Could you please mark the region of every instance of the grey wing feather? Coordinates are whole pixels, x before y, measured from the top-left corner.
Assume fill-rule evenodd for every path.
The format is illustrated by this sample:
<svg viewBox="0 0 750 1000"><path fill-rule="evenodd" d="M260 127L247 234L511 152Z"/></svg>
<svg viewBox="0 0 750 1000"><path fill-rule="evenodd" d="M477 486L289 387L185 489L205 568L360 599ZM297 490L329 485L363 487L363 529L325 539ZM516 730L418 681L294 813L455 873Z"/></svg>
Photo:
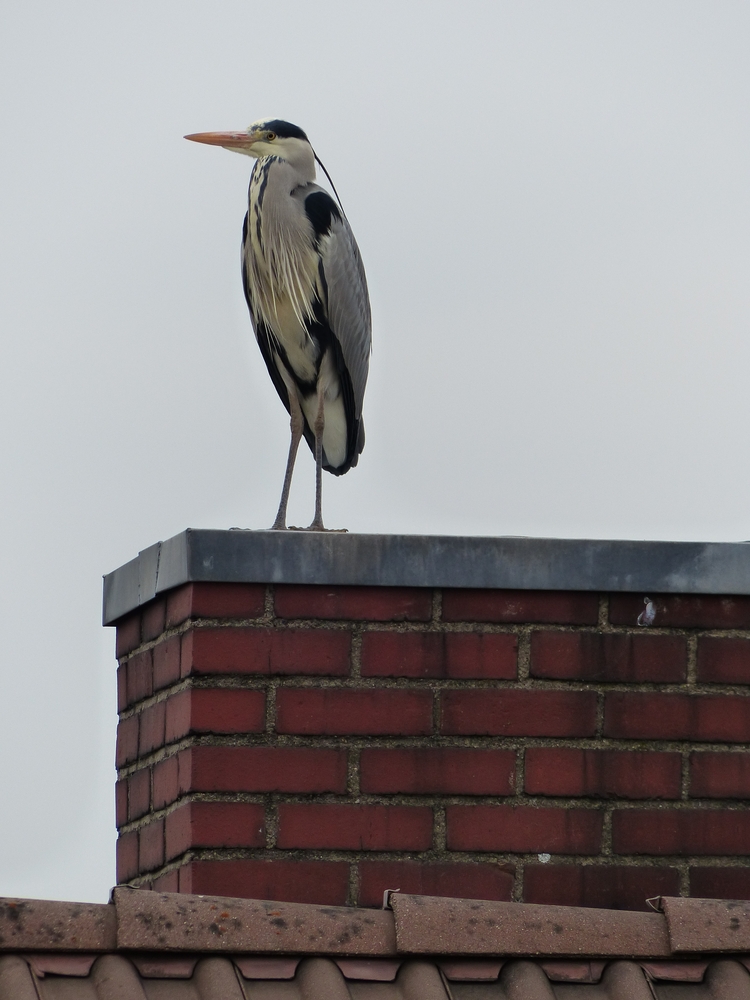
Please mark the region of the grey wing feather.
<svg viewBox="0 0 750 1000"><path fill-rule="evenodd" d="M355 415L358 420L361 416L371 349L371 313L366 278L359 250L347 220L343 218L332 218L329 232L320 239L320 250L327 291L329 325L339 341L346 366L351 379L355 404Z"/></svg>

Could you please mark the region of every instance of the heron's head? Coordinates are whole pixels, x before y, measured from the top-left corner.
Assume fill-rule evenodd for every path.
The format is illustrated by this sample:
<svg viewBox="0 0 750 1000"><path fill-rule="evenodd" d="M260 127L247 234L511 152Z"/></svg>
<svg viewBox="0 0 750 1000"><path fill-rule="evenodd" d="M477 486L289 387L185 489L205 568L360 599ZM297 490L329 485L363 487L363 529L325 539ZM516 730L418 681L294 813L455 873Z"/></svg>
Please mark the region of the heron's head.
<svg viewBox="0 0 750 1000"><path fill-rule="evenodd" d="M249 126L245 131L235 132L214 132L191 134L184 137L189 140L220 146L226 149L259 158L266 156L272 156L292 162L309 159L312 155L312 150L306 134L301 128L288 122L277 119L262 119Z"/></svg>

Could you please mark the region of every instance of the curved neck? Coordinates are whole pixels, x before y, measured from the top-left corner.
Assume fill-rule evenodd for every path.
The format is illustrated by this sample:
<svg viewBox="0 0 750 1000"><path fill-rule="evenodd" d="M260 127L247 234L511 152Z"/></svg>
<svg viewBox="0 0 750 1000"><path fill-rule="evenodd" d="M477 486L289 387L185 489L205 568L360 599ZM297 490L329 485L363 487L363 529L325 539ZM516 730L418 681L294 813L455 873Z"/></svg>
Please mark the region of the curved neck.
<svg viewBox="0 0 750 1000"><path fill-rule="evenodd" d="M316 177L316 171L314 153L311 146L305 142L293 150L285 150L285 156L264 156L258 160L262 165L271 162L279 173L283 172L292 182L292 188L298 186L312 183Z"/></svg>

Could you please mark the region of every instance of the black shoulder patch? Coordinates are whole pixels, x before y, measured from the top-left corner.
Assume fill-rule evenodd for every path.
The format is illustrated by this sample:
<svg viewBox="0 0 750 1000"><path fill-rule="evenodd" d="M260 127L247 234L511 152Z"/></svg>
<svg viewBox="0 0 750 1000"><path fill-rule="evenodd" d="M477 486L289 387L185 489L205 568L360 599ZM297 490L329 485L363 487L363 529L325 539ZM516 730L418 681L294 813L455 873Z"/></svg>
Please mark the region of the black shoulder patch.
<svg viewBox="0 0 750 1000"><path fill-rule="evenodd" d="M331 196L321 190L306 196L304 204L306 213L314 229L317 238L324 235L330 231L332 219L341 220L341 212Z"/></svg>
<svg viewBox="0 0 750 1000"><path fill-rule="evenodd" d="M309 142L307 135L302 129L295 125L282 120L272 120L263 122L263 129L271 131L281 138L298 138Z"/></svg>

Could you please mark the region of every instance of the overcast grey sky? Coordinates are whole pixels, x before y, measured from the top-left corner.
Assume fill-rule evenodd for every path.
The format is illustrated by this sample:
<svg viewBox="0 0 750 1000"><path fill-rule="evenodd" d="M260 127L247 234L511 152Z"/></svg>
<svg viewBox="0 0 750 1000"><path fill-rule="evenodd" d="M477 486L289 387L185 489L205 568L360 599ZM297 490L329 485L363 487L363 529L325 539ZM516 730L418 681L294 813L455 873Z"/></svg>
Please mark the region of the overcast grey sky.
<svg viewBox="0 0 750 1000"><path fill-rule="evenodd" d="M750 260L750 5L738 0L432 0L238 2L28 0L5 5L0 19L0 283L3 561L0 565L0 894L104 901L114 880L113 773L115 693L112 633L100 627L101 574L186 527L267 527L275 514L286 455L289 425L254 343L238 276L239 237L251 160L182 140L187 132L240 128L265 115L283 117L304 127L336 183L364 256L372 298L374 351L365 408L367 445L358 468L343 478L325 477L326 521L360 531L725 540L750 538L748 267ZM290 510L292 524L312 518L313 463L306 449L299 460Z"/></svg>

